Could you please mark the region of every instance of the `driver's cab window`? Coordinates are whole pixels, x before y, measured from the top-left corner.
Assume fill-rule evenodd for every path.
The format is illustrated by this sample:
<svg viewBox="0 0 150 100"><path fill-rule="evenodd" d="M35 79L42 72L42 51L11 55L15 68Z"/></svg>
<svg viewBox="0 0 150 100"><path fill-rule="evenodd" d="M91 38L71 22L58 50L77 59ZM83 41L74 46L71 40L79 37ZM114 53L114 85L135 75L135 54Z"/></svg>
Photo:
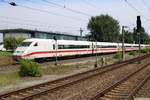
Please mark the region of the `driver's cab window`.
<svg viewBox="0 0 150 100"><path fill-rule="evenodd" d="M34 47L38 46L38 43L36 43L35 42Z"/></svg>

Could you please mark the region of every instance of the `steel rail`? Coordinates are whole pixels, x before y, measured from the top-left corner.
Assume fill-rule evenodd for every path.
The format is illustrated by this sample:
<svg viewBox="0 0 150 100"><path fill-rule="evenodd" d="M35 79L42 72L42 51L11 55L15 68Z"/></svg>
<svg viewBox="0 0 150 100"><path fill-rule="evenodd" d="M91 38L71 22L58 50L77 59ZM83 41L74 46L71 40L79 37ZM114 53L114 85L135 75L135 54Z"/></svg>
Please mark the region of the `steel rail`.
<svg viewBox="0 0 150 100"><path fill-rule="evenodd" d="M89 98L88 100L97 100L101 97L102 97L109 92L119 85L123 82L124 82L129 78L131 77L145 68L150 65L150 63L149 63L145 65L133 72L134 73L129 74L125 77L116 82L107 88L103 90L96 93L96 95L93 95L95 96ZM146 83L146 81L150 76L149 74L140 84L129 93L126 99L127 100L131 100L132 97L137 91L144 83L145 81Z"/></svg>
<svg viewBox="0 0 150 100"><path fill-rule="evenodd" d="M142 82L136 87L132 89L130 93L125 99L126 100L132 100L134 95L138 92L139 89L147 82L150 77L150 76L149 72L148 74Z"/></svg>
<svg viewBox="0 0 150 100"><path fill-rule="evenodd" d="M146 55L136 58L131 59L126 61L121 62L123 63L116 64L112 64L104 67L98 68L97 68L84 72L73 75L63 78L48 82L40 84L33 86L32 86L25 88L14 91L8 93L2 94L0 94L0 99L3 99L11 96L14 95L24 92L28 91L32 90L31 91L35 89L40 89L42 87L52 84L56 83L60 84L59 83L67 80L72 79L75 77L79 77L79 76L81 77L81 75L86 75L83 77L78 79L74 80L74 82L78 82L82 80L84 80L88 78L101 73L101 74L105 72L110 71L116 68L119 68L120 67L128 64L135 61L144 59L145 58L150 56L150 55ZM26 99L32 97L38 96L40 94L44 94L51 90L53 90L60 88L61 86L64 87L62 86L67 86L67 84L74 84L73 81L72 82L65 84L67 83L63 84L62 84L50 89L50 90L38 91L40 92L36 93L31 94L28 98L27 96L23 99ZM99 70L103 70L99 72L97 74L96 72L93 76L92 74L87 76L86 74L89 73L94 73L92 72L96 71Z"/></svg>

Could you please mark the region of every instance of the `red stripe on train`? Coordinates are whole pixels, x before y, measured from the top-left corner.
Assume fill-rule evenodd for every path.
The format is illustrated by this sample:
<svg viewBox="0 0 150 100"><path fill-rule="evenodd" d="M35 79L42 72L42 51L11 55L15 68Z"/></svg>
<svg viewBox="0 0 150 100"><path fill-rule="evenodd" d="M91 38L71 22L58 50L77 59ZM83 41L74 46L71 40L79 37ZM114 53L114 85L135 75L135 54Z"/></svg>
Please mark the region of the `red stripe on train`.
<svg viewBox="0 0 150 100"><path fill-rule="evenodd" d="M93 50L65 50L51 51L40 51L34 52L24 55L23 56L23 57L28 56L34 55L37 54L43 54L56 53L61 53L74 52L88 52L97 51L106 50L106 47L105 49L101 49ZM107 47L107 50L119 50L115 48L113 48L109 49L111 48L108 49Z"/></svg>
<svg viewBox="0 0 150 100"><path fill-rule="evenodd" d="M49 53L52 54L52 53L67 53L67 52L96 52L96 51L101 51L101 52L110 52L111 49L111 52L115 52L118 51L118 48L98 48L97 50L57 50L57 51L37 51L37 52L34 52L22 56L22 57L31 56L31 55L35 55L35 54L49 54ZM132 49L133 50L133 49ZM105 51L104 51L105 50ZM107 50L107 51L106 51Z"/></svg>

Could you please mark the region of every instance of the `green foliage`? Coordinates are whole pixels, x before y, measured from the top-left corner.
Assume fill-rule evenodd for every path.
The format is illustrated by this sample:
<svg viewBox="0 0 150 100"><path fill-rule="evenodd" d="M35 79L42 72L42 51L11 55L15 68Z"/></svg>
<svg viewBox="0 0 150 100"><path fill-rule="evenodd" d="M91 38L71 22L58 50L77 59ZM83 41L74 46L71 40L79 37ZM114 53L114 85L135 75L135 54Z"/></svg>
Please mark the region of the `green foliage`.
<svg viewBox="0 0 150 100"><path fill-rule="evenodd" d="M121 60L122 56L122 52L116 52L118 53L114 54L113 58Z"/></svg>
<svg viewBox="0 0 150 100"><path fill-rule="evenodd" d="M107 41L112 42L117 42L119 38L119 33L120 29L119 22L112 17L108 15L99 15L101 16L92 17L89 21L88 26L89 31L90 29L91 35L90 33L88 37L91 39L89 40L105 41L103 42Z"/></svg>
<svg viewBox="0 0 150 100"><path fill-rule="evenodd" d="M11 56L12 54L12 52L4 51L0 51L0 56Z"/></svg>
<svg viewBox="0 0 150 100"><path fill-rule="evenodd" d="M150 53L150 48L145 48L147 49L143 49L142 48L141 53Z"/></svg>
<svg viewBox="0 0 150 100"><path fill-rule="evenodd" d="M13 50L14 51L17 47L23 40L24 39L20 38L8 37L10 38L5 38L4 41L4 48L6 48L6 50Z"/></svg>
<svg viewBox="0 0 150 100"><path fill-rule="evenodd" d="M133 33L128 31L124 31L124 42L127 43L134 43L133 34ZM119 38L119 42L122 42L122 34L120 34Z"/></svg>
<svg viewBox="0 0 150 100"><path fill-rule="evenodd" d="M27 59L23 59L21 60L20 61L21 67L20 68L19 75L22 76L33 76L33 77L37 76L41 76L41 69L39 67L38 63L32 61Z"/></svg>
<svg viewBox="0 0 150 100"><path fill-rule="evenodd" d="M136 51L132 51L127 54L134 56L138 55L138 52Z"/></svg>
<svg viewBox="0 0 150 100"><path fill-rule="evenodd" d="M146 33L144 28L143 26L140 30L140 31L138 34L135 27L134 29L133 36L133 41L138 44L139 42L139 33L140 33L140 40L141 44L146 44L150 43L150 38L148 34L149 33Z"/></svg>

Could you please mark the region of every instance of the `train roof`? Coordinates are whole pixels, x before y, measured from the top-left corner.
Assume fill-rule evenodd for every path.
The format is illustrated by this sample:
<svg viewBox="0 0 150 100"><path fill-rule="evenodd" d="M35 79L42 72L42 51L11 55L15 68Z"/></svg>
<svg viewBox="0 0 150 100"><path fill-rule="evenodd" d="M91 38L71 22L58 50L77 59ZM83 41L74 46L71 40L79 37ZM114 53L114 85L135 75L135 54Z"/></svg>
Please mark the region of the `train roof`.
<svg viewBox="0 0 150 100"><path fill-rule="evenodd" d="M60 44L68 44L73 45L71 44L76 45L91 45L93 43L94 45L98 44L96 45L117 45L117 43L105 42L99 42L95 43L97 42L87 41L82 41L68 40L58 40L56 41ZM24 40L24 42L31 41L37 42L42 41L46 41L55 42L55 40L51 39L42 39L34 38L30 38L32 39L28 39Z"/></svg>
<svg viewBox="0 0 150 100"><path fill-rule="evenodd" d="M57 40L58 43L61 44L68 44L73 45L71 44L76 45L91 45L93 43L94 45L98 44L96 45L109 45L122 46L122 43L118 43L108 42L99 42L87 41L83 41L69 40ZM23 40L27 42L28 41L33 41L37 42L42 41L49 41L54 43L56 41L54 39L43 39L35 38L31 38L29 39ZM134 46L138 46L138 44L134 44L126 43L123 45L128 46L132 46L130 45ZM143 45L145 44L140 44Z"/></svg>

